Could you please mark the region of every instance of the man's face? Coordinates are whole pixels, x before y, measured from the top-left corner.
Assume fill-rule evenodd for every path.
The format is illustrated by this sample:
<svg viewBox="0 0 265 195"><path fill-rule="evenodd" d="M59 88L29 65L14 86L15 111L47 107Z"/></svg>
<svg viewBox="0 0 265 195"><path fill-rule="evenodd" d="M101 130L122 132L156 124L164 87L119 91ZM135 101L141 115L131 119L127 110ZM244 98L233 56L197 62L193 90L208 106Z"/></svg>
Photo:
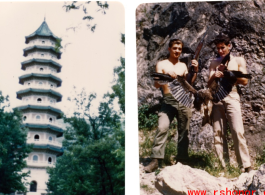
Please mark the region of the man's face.
<svg viewBox="0 0 265 195"><path fill-rule="evenodd" d="M179 57L182 51L182 45L180 44L173 44L171 48L170 46L168 49L170 54L170 57L176 58L180 58Z"/></svg>
<svg viewBox="0 0 265 195"><path fill-rule="evenodd" d="M225 43L219 43L216 45L218 53L221 57L224 57L230 52L231 46L230 44L226 45Z"/></svg>

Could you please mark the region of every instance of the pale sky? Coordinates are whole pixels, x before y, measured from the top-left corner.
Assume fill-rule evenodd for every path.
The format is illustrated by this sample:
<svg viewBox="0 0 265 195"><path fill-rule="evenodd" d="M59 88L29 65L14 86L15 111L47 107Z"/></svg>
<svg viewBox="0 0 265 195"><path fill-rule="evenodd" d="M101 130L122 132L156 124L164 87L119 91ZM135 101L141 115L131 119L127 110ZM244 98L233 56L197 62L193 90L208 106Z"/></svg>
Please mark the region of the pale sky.
<svg viewBox="0 0 265 195"><path fill-rule="evenodd" d="M16 92L24 87L18 83L18 77L26 73L21 68L21 62L25 61L25 57L23 57L23 49L29 46L25 42L25 37L36 31L43 22L45 17L50 30L58 37L62 38L62 47L63 45L61 60L57 61L62 65L61 73L57 75L62 79L62 86L57 89L63 96L62 102L56 105L66 114L71 114L72 110L72 106L66 98L73 97L74 93L73 85L80 91L83 87L87 93L94 92L98 95L97 102L101 101L101 97L108 91L111 91L113 76L113 67L120 65L119 61L120 56L125 56L125 47L120 41L121 33L125 33L125 23L124 8L122 4L118 2L109 2L109 8L104 16L98 9L95 2L90 3L89 9L87 10L90 15L95 18L92 22L97 24L95 32L91 32L86 25L88 21L82 20L84 14L82 10L73 10L66 12L63 8L64 2L47 2L0 2L0 84L0 89L4 95L10 95L11 108L21 104L21 100L16 99ZM67 30L70 27L77 27L75 31L71 29ZM99 105L95 102L94 111Z"/></svg>

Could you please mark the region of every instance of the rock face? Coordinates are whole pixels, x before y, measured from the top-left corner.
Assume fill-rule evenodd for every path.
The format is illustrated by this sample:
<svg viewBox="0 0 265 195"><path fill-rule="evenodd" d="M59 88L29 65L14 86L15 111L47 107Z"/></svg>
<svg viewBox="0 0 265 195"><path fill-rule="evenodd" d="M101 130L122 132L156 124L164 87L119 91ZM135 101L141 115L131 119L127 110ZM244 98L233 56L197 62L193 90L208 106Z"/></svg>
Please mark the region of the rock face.
<svg viewBox="0 0 265 195"><path fill-rule="evenodd" d="M141 4L136 11L137 52L138 80L138 101L139 105L148 104L155 107L161 99L161 92L153 87L152 80L150 76L150 72L154 71L156 63L160 60L167 58L168 52L167 48L170 39L177 38L184 41L184 46L181 61L189 64L192 56L204 32L209 28L207 36L202 50L200 54L200 66L198 76L195 85L195 89L200 89L205 88L208 80L208 70L211 60L216 54L215 46L213 42L215 36L222 32L229 35L233 44L232 54L236 56L242 56L246 59L248 72L252 74L253 78L247 86L238 86L238 91L241 97L242 114L245 127L245 134L252 158L260 148L261 150L265 137L265 111L264 107L265 87L265 30L265 4L263 0L255 0L251 1L231 1L199 2L171 3L163 3ZM190 138L192 146L196 148L211 147L211 138L204 142L201 138L213 134L209 132L209 126L207 131L198 126L198 121L202 120L200 116L194 115L191 125Z"/></svg>
<svg viewBox="0 0 265 195"><path fill-rule="evenodd" d="M200 169L194 169L186 165L182 165L181 163L176 164L178 165L170 166L165 168L157 175L156 179L155 186L162 194L167 195L184 195L190 193L187 191L198 190L205 191L207 195L218 195L222 194L222 189L225 194L232 194L233 191L237 191L238 195L240 190L244 195L247 190L251 194L255 193L256 194L263 194L265 185L265 167L264 163L257 171L252 171L249 173L245 173L241 174L238 178L229 179L222 177L217 178Z"/></svg>

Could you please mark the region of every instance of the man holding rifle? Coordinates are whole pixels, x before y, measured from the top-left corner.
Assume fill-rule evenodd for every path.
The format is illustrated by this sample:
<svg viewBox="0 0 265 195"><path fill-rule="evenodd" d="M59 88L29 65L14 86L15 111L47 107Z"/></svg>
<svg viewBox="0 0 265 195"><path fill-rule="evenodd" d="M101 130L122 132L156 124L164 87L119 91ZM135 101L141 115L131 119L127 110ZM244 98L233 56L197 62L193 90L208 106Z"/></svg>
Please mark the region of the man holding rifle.
<svg viewBox="0 0 265 195"><path fill-rule="evenodd" d="M188 156L188 148L189 144L188 133L190 123L191 113L191 109L186 107L181 104L173 97L169 88L168 84L162 83L158 81L155 81L154 86L157 88L161 88L163 93L163 101L159 115L158 126L153 145L151 157L152 159L148 166L145 167L145 171L149 173L155 171L158 167L158 159L164 159L166 143L168 136L168 132L170 124L176 115L178 123L178 129L179 139L178 137L177 159L186 159ZM178 76L183 76L188 77L192 84L196 78L198 70L198 64L197 60L192 60L192 71L188 72L187 65L179 61L180 54L182 54L183 42L178 39L172 39L169 43L169 58L165 60L158 62L156 66L156 72L170 75L174 79Z"/></svg>
<svg viewBox="0 0 265 195"><path fill-rule="evenodd" d="M229 158L227 140L227 119L229 124L229 125L234 143L236 157L239 165L243 167L245 172L249 172L252 170L251 166L249 153L244 135L244 130L242 118L241 113L240 102L240 98L236 88L236 84L247 85L249 79L245 78L236 78L232 73L229 78L234 84L232 90L226 97L218 102L215 102L212 109L213 113L214 144L215 146L216 152L220 160L223 167L225 168L226 165L225 162L229 162ZM211 62L209 70L209 77L208 84L209 88L216 79L224 78L223 70L234 71L240 71L245 74L247 73L246 66L246 60L242 57L236 57L231 55L230 54L231 47L230 38L224 35L218 35L215 40L215 45L216 45L219 56ZM230 60L221 64L222 60L229 55L230 55Z"/></svg>

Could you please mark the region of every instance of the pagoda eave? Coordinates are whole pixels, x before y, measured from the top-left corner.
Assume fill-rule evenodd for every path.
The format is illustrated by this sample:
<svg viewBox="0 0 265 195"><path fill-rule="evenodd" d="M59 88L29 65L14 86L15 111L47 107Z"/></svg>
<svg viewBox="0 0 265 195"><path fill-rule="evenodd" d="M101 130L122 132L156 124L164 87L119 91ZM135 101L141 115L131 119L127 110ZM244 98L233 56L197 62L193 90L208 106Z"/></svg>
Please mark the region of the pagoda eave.
<svg viewBox="0 0 265 195"><path fill-rule="evenodd" d="M28 89L18 91L17 94L17 99L20 99L21 100L23 96L25 96L31 94L49 94L51 96L56 97L56 101L59 102L62 100L62 95L59 93L53 90L49 89L44 89L26 88Z"/></svg>
<svg viewBox="0 0 265 195"><path fill-rule="evenodd" d="M64 148L54 146L49 144L34 144L33 147L33 149L43 150L46 151L56 153L56 156L60 156L62 155L64 150L62 149Z"/></svg>
<svg viewBox="0 0 265 195"><path fill-rule="evenodd" d="M57 138L58 137L62 137L64 131L63 129L52 125L46 124L39 124L29 123L25 123L21 126L26 127L32 130L40 130L38 129L49 131L56 133Z"/></svg>
<svg viewBox="0 0 265 195"><path fill-rule="evenodd" d="M33 64L33 65L40 64L48 64L54 67L57 71L58 74L61 70L61 68L62 66L58 63L52 60L43 59L33 58L32 59L25 61L21 63L21 68L22 70L26 70L26 66Z"/></svg>
<svg viewBox="0 0 265 195"><path fill-rule="evenodd" d="M38 35L34 33L28 36L25 36L25 43L27 44L32 40L36 39L37 38L47 38L45 39L49 38L54 41L56 42L56 40L60 39L58 40L62 40L60 38L54 35Z"/></svg>
<svg viewBox="0 0 265 195"><path fill-rule="evenodd" d="M23 50L23 56L27 57L27 56L29 52L38 51L49 51L56 55L59 60L61 57L61 55L62 53L56 50L54 47L50 46L41 46L36 45L28 47Z"/></svg>
<svg viewBox="0 0 265 195"><path fill-rule="evenodd" d="M64 113L59 109L49 106L33 105L26 105L24 106L20 106L15 108L22 111L45 111L49 113L53 113L53 114L58 116L55 118L59 119L63 116L60 116Z"/></svg>
<svg viewBox="0 0 265 195"><path fill-rule="evenodd" d="M60 87L62 82L62 80L58 77L55 76L51 74L45 74L35 73L31 73L29 74L23 75L19 77L19 82L20 84L24 84L25 80L33 78L43 79L44 78L54 82L57 84L57 87Z"/></svg>

